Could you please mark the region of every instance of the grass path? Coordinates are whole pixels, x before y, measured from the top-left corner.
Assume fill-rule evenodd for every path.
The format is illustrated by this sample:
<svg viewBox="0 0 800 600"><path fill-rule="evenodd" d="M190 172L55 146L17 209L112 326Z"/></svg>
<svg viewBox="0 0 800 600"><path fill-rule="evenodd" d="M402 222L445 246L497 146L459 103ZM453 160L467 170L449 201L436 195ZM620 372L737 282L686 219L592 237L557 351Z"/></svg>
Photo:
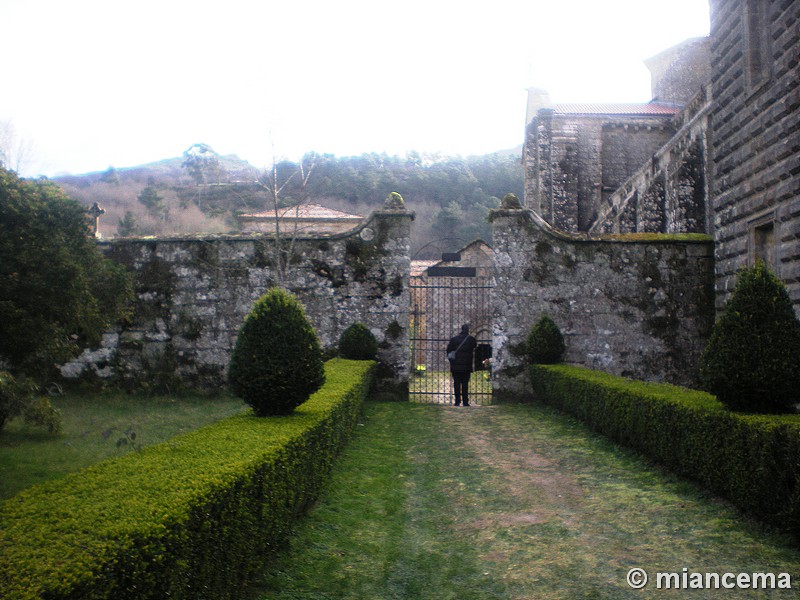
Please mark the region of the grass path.
<svg viewBox="0 0 800 600"><path fill-rule="evenodd" d="M287 551L274 563L253 593L253 599L346 598L484 599L489 598L654 598L665 597L718 598L800 598L800 553L786 538L771 534L721 502L587 431L583 426L544 407L511 405L462 409L441 406L368 403L363 424L335 468L333 481L312 513L303 520ZM793 589L770 592L750 590L656 590L654 583L639 592L628 587L625 574L633 567L645 568L654 580L656 571L753 572L791 573Z"/></svg>

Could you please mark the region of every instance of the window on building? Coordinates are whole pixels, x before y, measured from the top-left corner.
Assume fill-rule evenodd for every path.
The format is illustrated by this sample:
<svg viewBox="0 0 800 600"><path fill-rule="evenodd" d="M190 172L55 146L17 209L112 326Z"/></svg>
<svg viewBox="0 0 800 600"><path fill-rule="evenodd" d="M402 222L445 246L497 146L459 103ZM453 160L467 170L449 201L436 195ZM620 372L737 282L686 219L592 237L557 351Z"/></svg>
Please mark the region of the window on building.
<svg viewBox="0 0 800 600"><path fill-rule="evenodd" d="M749 87L753 89L759 86L771 77L771 68L768 12L770 3L764 0L744 0L743 7L744 53L746 64L747 82Z"/></svg>
<svg viewBox="0 0 800 600"><path fill-rule="evenodd" d="M754 264L762 260L768 267L775 272L777 268L775 234L775 230L774 221L770 218L769 220L757 222L753 225L751 239L751 263Z"/></svg>

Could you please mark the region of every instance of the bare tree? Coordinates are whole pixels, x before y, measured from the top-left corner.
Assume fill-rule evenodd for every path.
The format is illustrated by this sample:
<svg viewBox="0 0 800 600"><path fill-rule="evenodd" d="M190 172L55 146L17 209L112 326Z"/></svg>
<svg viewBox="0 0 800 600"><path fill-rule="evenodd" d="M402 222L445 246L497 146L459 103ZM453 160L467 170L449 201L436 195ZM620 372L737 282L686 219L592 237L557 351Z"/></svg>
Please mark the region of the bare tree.
<svg viewBox="0 0 800 600"><path fill-rule="evenodd" d="M16 130L12 122L8 120L0 121L0 167L18 172L25 167L32 157L32 144L27 140L18 138Z"/></svg>
<svg viewBox="0 0 800 600"><path fill-rule="evenodd" d="M279 168L279 163L273 154L272 167L258 178L258 184L268 197L268 211L272 213L272 218L270 232L274 240L272 247L276 278L279 284L285 284L289 267L294 256L297 238L302 231L299 218L301 207L309 203L308 184L315 165L314 159L307 165L302 158L295 166L291 163L281 163L285 166L289 164L293 165L288 173ZM294 194L292 198L283 198L291 183Z"/></svg>

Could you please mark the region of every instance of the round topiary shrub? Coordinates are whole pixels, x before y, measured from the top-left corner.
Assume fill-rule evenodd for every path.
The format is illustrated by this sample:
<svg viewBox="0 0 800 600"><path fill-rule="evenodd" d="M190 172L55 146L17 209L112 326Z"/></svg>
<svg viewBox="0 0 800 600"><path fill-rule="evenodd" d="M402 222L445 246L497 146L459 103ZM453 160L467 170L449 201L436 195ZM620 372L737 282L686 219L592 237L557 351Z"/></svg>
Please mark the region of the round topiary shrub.
<svg viewBox="0 0 800 600"><path fill-rule="evenodd" d="M800 399L800 321L796 318L785 286L762 262L752 268L741 270L733 293L723 313L715 325L708 344L701 358L700 377L702 386L731 409L752 412L789 412Z"/></svg>
<svg viewBox="0 0 800 600"><path fill-rule="evenodd" d="M241 327L228 369L228 379L231 391L251 406L257 416L288 415L322 386L325 380L321 347L315 331L307 319L302 306L293 295L279 288L273 288L257 301Z"/></svg>
<svg viewBox="0 0 800 600"><path fill-rule="evenodd" d="M551 318L545 315L541 317L537 323L533 326L526 340L526 347L527 357L530 363L535 364L554 364L561 361L565 350L565 345L564 340L559 328Z"/></svg>
<svg viewBox="0 0 800 600"><path fill-rule="evenodd" d="M371 360L375 359L378 348L378 344L376 338L364 324L357 322L348 327L342 334L339 341L339 354L344 358L359 360Z"/></svg>

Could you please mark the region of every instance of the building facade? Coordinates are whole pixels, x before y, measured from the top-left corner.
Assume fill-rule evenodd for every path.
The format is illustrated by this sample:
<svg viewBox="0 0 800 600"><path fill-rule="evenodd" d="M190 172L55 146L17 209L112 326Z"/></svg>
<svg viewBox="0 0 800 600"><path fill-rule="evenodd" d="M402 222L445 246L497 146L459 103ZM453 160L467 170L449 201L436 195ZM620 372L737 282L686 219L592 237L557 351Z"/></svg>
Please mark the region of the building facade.
<svg viewBox="0 0 800 600"><path fill-rule="evenodd" d="M680 106L659 102L633 104L559 104L540 107L527 127L524 148L525 176L525 204L557 229L568 232L587 231L597 218L598 212L610 194L616 190L658 150L672 138L676 131L671 118L680 111Z"/></svg>
<svg viewBox="0 0 800 600"><path fill-rule="evenodd" d="M800 65L800 2L789 0L711 0L712 105L711 120L714 177L710 202L715 243L717 307L727 299L735 284L737 270L760 259L765 261L786 285L797 311L800 315Z"/></svg>
<svg viewBox="0 0 800 600"><path fill-rule="evenodd" d="M526 175L525 204L557 229L568 232L607 233L708 233L715 241L716 307L721 309L735 286L737 270L763 259L785 284L800 316L800 31L800 3L790 0L710 0L710 37L690 40L645 61L652 73L652 102L626 107L611 105L550 105L540 89L530 93L523 161Z"/></svg>

